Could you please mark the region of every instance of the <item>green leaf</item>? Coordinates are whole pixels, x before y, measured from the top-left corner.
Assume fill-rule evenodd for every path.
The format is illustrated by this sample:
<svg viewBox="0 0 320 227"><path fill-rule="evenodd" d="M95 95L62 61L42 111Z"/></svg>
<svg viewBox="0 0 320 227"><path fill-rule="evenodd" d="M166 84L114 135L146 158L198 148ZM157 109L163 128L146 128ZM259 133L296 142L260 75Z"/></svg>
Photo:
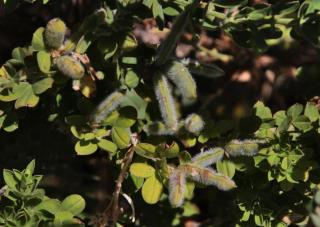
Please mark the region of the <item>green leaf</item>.
<svg viewBox="0 0 320 227"><path fill-rule="evenodd" d="M160 20L162 22L164 21L164 17L163 10L161 4L157 1L159 0L152 0L152 7L151 5L152 9L153 16L156 20Z"/></svg>
<svg viewBox="0 0 320 227"><path fill-rule="evenodd" d="M180 149L178 144L174 141L169 145L165 144L161 144L157 146L157 152L162 156L166 158L173 158L178 157Z"/></svg>
<svg viewBox="0 0 320 227"><path fill-rule="evenodd" d="M142 196L145 202L149 204L154 204L158 202L162 194L163 189L163 185L162 184L157 178L154 174L153 176L149 177L144 183L141 192L142 192Z"/></svg>
<svg viewBox="0 0 320 227"><path fill-rule="evenodd" d="M77 44L76 49L75 51L80 54L84 54L87 50L91 44L93 40L94 37L93 34L89 33L90 34L83 35L80 39Z"/></svg>
<svg viewBox="0 0 320 227"><path fill-rule="evenodd" d="M117 147L116 144L115 144L108 140L104 139L99 139L99 142L97 144L100 148L111 153L115 153L117 151Z"/></svg>
<svg viewBox="0 0 320 227"><path fill-rule="evenodd" d="M18 98L15 103L15 109L17 109L23 107L32 107L36 106L39 100L39 97L34 94L32 86L28 83L24 82L18 85L15 91L15 92L18 97Z"/></svg>
<svg viewBox="0 0 320 227"><path fill-rule="evenodd" d="M53 221L54 226L64 226L68 224L72 224L73 220L73 214L71 212L65 211L60 211L55 214L54 223Z"/></svg>
<svg viewBox="0 0 320 227"><path fill-rule="evenodd" d="M138 177L147 178L155 175L155 169L151 166L147 164L143 163L132 163L130 167L130 173L135 176Z"/></svg>
<svg viewBox="0 0 320 227"><path fill-rule="evenodd" d="M147 105L147 102L143 99L142 99L133 89L129 91L128 90L122 102L121 103L121 107L123 107L130 106L135 108L137 112L137 115L138 119L144 119L145 117Z"/></svg>
<svg viewBox="0 0 320 227"><path fill-rule="evenodd" d="M137 177L134 175L130 174L131 179L135 187L136 191L140 189L143 185L144 181L144 178L138 177Z"/></svg>
<svg viewBox="0 0 320 227"><path fill-rule="evenodd" d="M287 111L287 115L292 117L293 120L301 114L302 114L303 110L303 105L299 104L295 104L291 106Z"/></svg>
<svg viewBox="0 0 320 227"><path fill-rule="evenodd" d="M304 113L305 116L309 118L311 122L314 122L318 120L319 118L319 112L318 108L313 104L314 103L308 102L306 105Z"/></svg>
<svg viewBox="0 0 320 227"><path fill-rule="evenodd" d="M126 85L130 88L135 88L139 83L139 78L136 73L132 70L128 70L127 74L126 72L125 81Z"/></svg>
<svg viewBox="0 0 320 227"><path fill-rule="evenodd" d="M55 199L47 199L43 201L35 207L35 210L44 210L52 214L59 213L57 212L61 211L61 202L59 200Z"/></svg>
<svg viewBox="0 0 320 227"><path fill-rule="evenodd" d="M285 118L281 123L277 129L278 132L281 133L286 132L290 126L292 119L291 117L285 117Z"/></svg>
<svg viewBox="0 0 320 227"><path fill-rule="evenodd" d="M275 119L275 122L277 126L280 126L283 121L285 120L286 116L286 112L284 111L279 111L275 113L273 118Z"/></svg>
<svg viewBox="0 0 320 227"><path fill-rule="evenodd" d="M45 50L46 49L43 37L43 33L45 29L42 27L39 28L34 32L32 40L32 48L37 51Z"/></svg>
<svg viewBox="0 0 320 227"><path fill-rule="evenodd" d="M87 141L81 140L77 142L75 146L75 151L76 151L78 155L89 155L95 153L98 148L97 144L95 144L89 141Z"/></svg>
<svg viewBox="0 0 320 227"><path fill-rule="evenodd" d="M51 57L49 53L44 51L39 51L37 54L37 59L38 65L40 70L45 73L49 73L50 72L51 62Z"/></svg>
<svg viewBox="0 0 320 227"><path fill-rule="evenodd" d="M74 194L72 195L70 195L62 201L61 206L65 211L69 211L70 212L74 215L78 215L79 214L84 210L85 206L85 201L80 195Z"/></svg>
<svg viewBox="0 0 320 227"><path fill-rule="evenodd" d="M113 40L112 40L109 38L105 38L100 40L97 46L99 50L103 53L104 57L104 60L107 60L113 56L114 56L118 48L118 43Z"/></svg>
<svg viewBox="0 0 320 227"><path fill-rule="evenodd" d="M33 159L27 166L25 170L26 170L26 174L28 171L28 174L32 175L34 173L35 165L35 160Z"/></svg>
<svg viewBox="0 0 320 227"><path fill-rule="evenodd" d="M258 101L254 106L256 116L260 117L263 120L268 119L272 119L272 114L271 110L267 107L260 101Z"/></svg>
<svg viewBox="0 0 320 227"><path fill-rule="evenodd" d="M308 130L312 129L312 125L309 119L305 116L301 115L302 116L298 116L293 122L293 125L298 129L303 131L304 132L308 131Z"/></svg>
<svg viewBox="0 0 320 227"><path fill-rule="evenodd" d="M119 149L123 149L129 146L130 142L130 130L128 128L114 127L113 127L111 132L111 136L113 141L118 147Z"/></svg>
<svg viewBox="0 0 320 227"><path fill-rule="evenodd" d="M235 174L235 164L233 162L226 160L221 160L223 161L219 161L216 163L216 167L218 172L227 176L232 179Z"/></svg>
<svg viewBox="0 0 320 227"><path fill-rule="evenodd" d="M32 85L33 90L36 95L37 93L37 95L42 93L46 91L47 90L52 87L54 80L51 78L45 78L33 84Z"/></svg>
<svg viewBox="0 0 320 227"><path fill-rule="evenodd" d="M156 147L154 145L146 143L139 143L134 147L134 151L139 155L146 158L150 158L152 159L157 157L156 151Z"/></svg>
<svg viewBox="0 0 320 227"><path fill-rule="evenodd" d="M10 189L15 189L15 190L17 189L16 186L18 183L18 182L13 173L11 170L4 169L3 172L3 178L5 183L9 188Z"/></svg>

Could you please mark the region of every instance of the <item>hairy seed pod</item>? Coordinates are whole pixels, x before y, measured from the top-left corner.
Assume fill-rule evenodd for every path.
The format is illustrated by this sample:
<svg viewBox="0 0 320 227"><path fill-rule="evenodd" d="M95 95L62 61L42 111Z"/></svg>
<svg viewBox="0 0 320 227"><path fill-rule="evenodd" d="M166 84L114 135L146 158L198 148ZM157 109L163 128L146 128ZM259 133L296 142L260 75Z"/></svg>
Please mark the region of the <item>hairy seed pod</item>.
<svg viewBox="0 0 320 227"><path fill-rule="evenodd" d="M178 121L177 117L176 108L173 97L172 96L170 86L166 78L163 74L157 72L155 75L154 82L155 91L156 97L158 101L161 114L165 124L168 128L170 130L176 131L178 126Z"/></svg>
<svg viewBox="0 0 320 227"><path fill-rule="evenodd" d="M204 122L202 118L197 114L193 114L195 113L188 115L184 122L185 129L190 132L193 133L197 134L198 133L204 128Z"/></svg>
<svg viewBox="0 0 320 227"><path fill-rule="evenodd" d="M185 173L187 177L196 182L206 185L213 185L217 187L219 189L225 191L230 190L237 187L233 180L226 176L215 172L213 169L201 167L191 164L183 164L179 166L179 169Z"/></svg>
<svg viewBox="0 0 320 227"><path fill-rule="evenodd" d="M64 22L60 19L58 18L57 18L50 20L47 24L44 33L44 39L46 44L49 49L59 49L62 45L63 44L66 32L66 26Z"/></svg>
<svg viewBox="0 0 320 227"><path fill-rule="evenodd" d="M77 80L75 79L80 79L84 76L85 70L82 64L78 61L72 57L70 56L65 55L60 57L56 60L56 64L59 71L64 75L72 79Z"/></svg>
<svg viewBox="0 0 320 227"><path fill-rule="evenodd" d="M226 144L225 149L229 155L234 156L252 156L258 153L259 149L259 141L255 140L248 140L250 139L244 140L237 140L235 139Z"/></svg>
<svg viewBox="0 0 320 227"><path fill-rule="evenodd" d="M221 148L211 148L206 151L201 153L200 153L192 158L192 159L191 163L195 165L202 166L204 167L212 165L214 163L215 163L223 158L225 150Z"/></svg>
<svg viewBox="0 0 320 227"><path fill-rule="evenodd" d="M143 129L148 135L172 135L176 132L172 130L171 130L161 122L154 122L150 124L144 126Z"/></svg>
<svg viewBox="0 0 320 227"><path fill-rule="evenodd" d="M169 200L172 206L175 207L179 207L183 204L185 192L186 190L186 178L185 173L184 173L178 169L176 169L172 171L169 177Z"/></svg>
<svg viewBox="0 0 320 227"><path fill-rule="evenodd" d="M124 94L118 91L115 91L106 97L96 108L92 114L91 113L90 119L92 123L97 124L101 123L111 112L117 109L123 100L124 96Z"/></svg>
<svg viewBox="0 0 320 227"><path fill-rule="evenodd" d="M180 92L184 100L195 100L197 97L197 88L196 83L188 70L185 65L180 62L176 61L172 61L171 63L170 61L166 67L165 73L172 82L176 85Z"/></svg>

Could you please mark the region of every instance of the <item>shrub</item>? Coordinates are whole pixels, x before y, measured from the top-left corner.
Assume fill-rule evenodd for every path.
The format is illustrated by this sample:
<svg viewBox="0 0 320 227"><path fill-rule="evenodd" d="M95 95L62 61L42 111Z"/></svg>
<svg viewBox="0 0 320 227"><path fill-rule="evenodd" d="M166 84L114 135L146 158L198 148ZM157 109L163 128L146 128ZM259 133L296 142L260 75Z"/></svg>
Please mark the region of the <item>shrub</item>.
<svg viewBox="0 0 320 227"><path fill-rule="evenodd" d="M319 48L319 3L315 1L282 1L272 4L249 4L247 0L180 1L134 0L101 1L103 6L89 16L76 28L68 32L67 24L59 18L54 18L34 32L30 45L12 50L12 57L0 69L0 128L8 133L19 129L19 121L26 120L23 109L44 108L49 122L58 122L70 130L76 141L74 147L76 155L91 155L96 152L104 153L120 171L116 183L112 199L99 220L99 226L114 225L123 217L127 215L119 202L120 197L124 196L129 204L135 204L130 197L139 192L147 204L171 203L176 219L171 225L178 225L180 217L196 214L191 202L195 188L214 187L222 191L229 191L231 213L223 217L223 224L229 226L283 226L308 222L308 210L306 206L319 186L318 144L319 134L319 110L315 103L295 104L286 110L274 113L261 102L255 103L252 116L236 120L223 120L213 119L209 112L198 107L199 102L197 78L205 76L212 79L223 75L223 71L215 65L202 63L191 58L182 60L174 55L175 48L184 32L188 29L192 34L192 41L196 42L201 30L224 32L240 46L258 54L265 52L271 46L284 43L289 39L310 43L315 48ZM63 209L65 204L81 198L77 196L67 197L62 203L45 197L36 187L40 178L32 175L34 163L21 172L4 170L4 178L7 185L6 198L14 202L3 209L0 221L7 223L9 219L13 225L38 225L43 222L64 223L64 219L73 220L83 209ZM169 21L174 21L169 33L159 46L148 46L138 41L133 32L133 25L149 18L153 19L162 30ZM26 211L23 205L26 199L36 199L38 204L32 204ZM135 186L131 191L125 191L123 184L126 180ZM26 185L33 189L26 194L15 185ZM13 1L6 0L5 4L15 5ZM135 220L134 213L129 219Z"/></svg>

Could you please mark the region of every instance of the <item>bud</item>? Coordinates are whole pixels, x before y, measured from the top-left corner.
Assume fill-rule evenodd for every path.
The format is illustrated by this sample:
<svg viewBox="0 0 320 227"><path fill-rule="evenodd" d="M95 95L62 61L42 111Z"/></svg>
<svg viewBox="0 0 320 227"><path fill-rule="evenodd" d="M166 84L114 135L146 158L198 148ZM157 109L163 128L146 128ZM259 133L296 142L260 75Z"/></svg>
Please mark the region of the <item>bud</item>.
<svg viewBox="0 0 320 227"><path fill-rule="evenodd" d="M215 172L215 171L209 168L200 167L192 164L183 164L179 166L179 169L185 173L187 177L196 182L206 185L213 185L217 187L219 189L225 191L230 190L237 187L233 180L226 176Z"/></svg>
<svg viewBox="0 0 320 227"><path fill-rule="evenodd" d="M53 19L48 22L44 32L44 39L46 44L49 49L59 49L62 45L63 44L66 32L66 26L64 22L60 19L58 18L54 18L56 19Z"/></svg>
<svg viewBox="0 0 320 227"><path fill-rule="evenodd" d="M78 61L73 58L73 57L65 55L60 57L56 60L56 64L59 71L64 75L70 78L75 80L80 79L84 76L85 70L82 64Z"/></svg>
<svg viewBox="0 0 320 227"><path fill-rule="evenodd" d="M167 64L165 73L172 82L176 85L180 92L184 100L195 100L197 97L197 87L195 82L192 76L186 67L180 62L176 61L172 61Z"/></svg>
<svg viewBox="0 0 320 227"><path fill-rule="evenodd" d="M186 190L186 178L185 174L181 171L177 169L176 169L172 171L169 177L169 200L172 206L175 207L179 207L183 204L185 192Z"/></svg>
<svg viewBox="0 0 320 227"><path fill-rule="evenodd" d="M193 157L191 162L192 164L205 167L217 162L218 161L222 159L224 155L224 149L220 148L211 148L204 152L200 153L197 155Z"/></svg>
<svg viewBox="0 0 320 227"><path fill-rule="evenodd" d="M92 123L97 124L101 123L111 112L118 108L122 101L123 101L124 94L118 91L115 91L106 97L96 108L92 114L91 113L90 119Z"/></svg>
<svg viewBox="0 0 320 227"><path fill-rule="evenodd" d="M178 122L175 104L172 96L170 87L168 82L164 75L160 73L156 73L155 75L154 82L156 98L157 98L159 105L161 114L165 124L168 128L170 130L176 131L178 126Z"/></svg>
<svg viewBox="0 0 320 227"><path fill-rule="evenodd" d="M244 140L235 140L237 139L230 141L225 147L225 149L229 155L234 156L252 156L258 153L259 147L258 141L256 140L248 140L250 139Z"/></svg>
<svg viewBox="0 0 320 227"><path fill-rule="evenodd" d="M190 132L196 134L200 132L204 127L204 122L202 118L197 114L191 114L189 115L188 115L184 122L185 129Z"/></svg>

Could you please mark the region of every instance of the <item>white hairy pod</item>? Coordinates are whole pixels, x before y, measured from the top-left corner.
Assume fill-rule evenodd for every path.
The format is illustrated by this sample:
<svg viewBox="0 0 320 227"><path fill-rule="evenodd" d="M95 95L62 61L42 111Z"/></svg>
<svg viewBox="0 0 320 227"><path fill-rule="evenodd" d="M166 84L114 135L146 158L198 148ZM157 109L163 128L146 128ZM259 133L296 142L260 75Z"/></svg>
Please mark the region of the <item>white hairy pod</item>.
<svg viewBox="0 0 320 227"><path fill-rule="evenodd" d="M178 169L174 169L170 174L169 179L169 200L172 206L175 207L179 207L183 204L185 192L186 190L186 178L185 173L184 173Z"/></svg>
<svg viewBox="0 0 320 227"><path fill-rule="evenodd" d="M174 83L179 90L182 96L183 100L189 100L191 103L191 100L196 100L197 96L197 88L196 83L191 74L185 65L178 61L170 61L166 66L165 73L168 78Z"/></svg>
<svg viewBox="0 0 320 227"><path fill-rule="evenodd" d="M161 114L163 120L165 124L168 128L169 130L176 131L178 126L178 119L176 111L176 109L173 97L171 91L170 86L166 78L162 73L156 71L154 81L154 86L156 97L158 101Z"/></svg>
<svg viewBox="0 0 320 227"><path fill-rule="evenodd" d="M97 124L101 123L111 112L117 109L123 100L124 96L124 94L118 91L115 91L106 97L96 108L92 114L91 113L90 119L92 123Z"/></svg>

